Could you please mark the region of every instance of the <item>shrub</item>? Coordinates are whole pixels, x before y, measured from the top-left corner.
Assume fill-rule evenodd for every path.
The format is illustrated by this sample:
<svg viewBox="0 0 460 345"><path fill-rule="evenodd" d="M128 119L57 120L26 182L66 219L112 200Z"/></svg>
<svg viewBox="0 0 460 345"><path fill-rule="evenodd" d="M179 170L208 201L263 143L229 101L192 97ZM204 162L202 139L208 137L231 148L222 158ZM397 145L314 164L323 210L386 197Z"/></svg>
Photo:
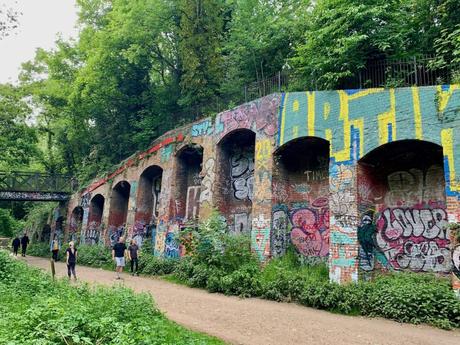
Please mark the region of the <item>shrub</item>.
<svg viewBox="0 0 460 345"><path fill-rule="evenodd" d="M94 267L109 269L113 269L114 265L112 258L111 249L108 247L100 245L81 245L77 246L78 254L77 264ZM60 252L64 252L62 249Z"/></svg>
<svg viewBox="0 0 460 345"><path fill-rule="evenodd" d="M150 275L163 275L172 273L180 260L174 259L168 259L157 257L151 254L143 253L139 257L139 272L143 274Z"/></svg>

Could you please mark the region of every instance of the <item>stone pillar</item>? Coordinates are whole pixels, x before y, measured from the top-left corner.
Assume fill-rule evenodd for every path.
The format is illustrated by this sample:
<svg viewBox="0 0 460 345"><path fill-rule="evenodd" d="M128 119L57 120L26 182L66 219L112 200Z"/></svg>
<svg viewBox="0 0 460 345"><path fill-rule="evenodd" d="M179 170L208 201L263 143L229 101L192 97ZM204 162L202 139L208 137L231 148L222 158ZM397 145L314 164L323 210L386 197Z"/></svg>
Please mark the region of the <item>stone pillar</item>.
<svg viewBox="0 0 460 345"><path fill-rule="evenodd" d="M136 180L131 180L129 181L130 185L130 191L128 203L128 208L126 222L125 232L124 236L126 241L126 238L131 238L131 237L133 233L133 229L135 222L135 216L137 208L137 193L138 181Z"/></svg>
<svg viewBox="0 0 460 345"><path fill-rule="evenodd" d="M274 136L269 137L262 135L257 135L256 140L254 170L254 185L252 205L252 216L251 243L251 248L257 255L260 261L265 261L270 257L271 219L272 195L272 182L273 160L272 153L274 149Z"/></svg>
<svg viewBox="0 0 460 345"><path fill-rule="evenodd" d="M99 244L104 245L108 245L109 247L110 243L108 237L108 225L110 213L110 208L113 195L112 189L112 185L111 183L107 185L107 192L106 194L107 196L105 200L104 205L103 213L101 222L100 231Z"/></svg>
<svg viewBox="0 0 460 345"><path fill-rule="evenodd" d="M330 280L340 284L348 282L356 282L358 279L358 255L357 220L359 219L358 210L357 185L357 164L349 164L337 163L331 159L330 168L330 196L329 200L330 214L330 239L329 272Z"/></svg>
<svg viewBox="0 0 460 345"><path fill-rule="evenodd" d="M199 219L202 221L209 217L215 204L215 200L214 196L216 180L216 157L215 144L211 140L207 140L209 141L204 142L203 149L203 163L202 170L200 176L202 177L201 186L200 196L199 201L200 202Z"/></svg>

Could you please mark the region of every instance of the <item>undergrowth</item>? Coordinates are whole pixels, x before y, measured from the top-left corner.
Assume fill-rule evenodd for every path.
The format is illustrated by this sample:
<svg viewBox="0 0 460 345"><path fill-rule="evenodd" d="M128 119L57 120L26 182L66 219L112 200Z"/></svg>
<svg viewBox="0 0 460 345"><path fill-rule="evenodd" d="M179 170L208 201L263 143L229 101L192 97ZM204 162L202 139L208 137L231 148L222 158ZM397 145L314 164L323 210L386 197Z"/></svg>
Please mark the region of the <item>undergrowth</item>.
<svg viewBox="0 0 460 345"><path fill-rule="evenodd" d="M125 288L109 288L99 287L91 288L87 285L70 286L65 280L53 281L50 276L36 269L28 267L22 262L9 258L5 252L0 252L0 340L0 344L19 345L50 345L60 344L64 345L95 344L188 344L223 344L223 342L211 337L190 331L170 321L155 307L150 295L146 294L136 294Z"/></svg>

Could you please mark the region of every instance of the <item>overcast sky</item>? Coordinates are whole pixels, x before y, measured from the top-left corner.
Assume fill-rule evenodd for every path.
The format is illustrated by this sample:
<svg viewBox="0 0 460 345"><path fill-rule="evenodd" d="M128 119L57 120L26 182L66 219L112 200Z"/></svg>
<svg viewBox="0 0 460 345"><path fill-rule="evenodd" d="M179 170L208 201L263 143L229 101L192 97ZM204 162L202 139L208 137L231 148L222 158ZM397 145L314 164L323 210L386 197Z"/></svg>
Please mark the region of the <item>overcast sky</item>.
<svg viewBox="0 0 460 345"><path fill-rule="evenodd" d="M53 47L58 33L61 33L64 38L76 37L78 32L75 27L77 19L77 11L75 5L76 0L0 0L0 7L6 6L23 13L19 18L19 27L9 36L0 40L0 83L11 82L15 82L17 79L21 63L33 59L36 49L40 47L48 49Z"/></svg>

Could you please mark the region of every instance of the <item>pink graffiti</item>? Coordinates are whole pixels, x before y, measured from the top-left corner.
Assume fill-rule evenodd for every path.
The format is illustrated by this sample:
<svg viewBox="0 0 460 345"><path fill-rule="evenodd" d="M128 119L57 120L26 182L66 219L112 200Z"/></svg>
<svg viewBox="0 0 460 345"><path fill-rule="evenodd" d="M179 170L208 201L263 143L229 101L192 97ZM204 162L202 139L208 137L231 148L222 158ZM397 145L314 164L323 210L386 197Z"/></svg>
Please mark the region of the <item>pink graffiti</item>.
<svg viewBox="0 0 460 345"><path fill-rule="evenodd" d="M327 256L329 253L329 211L327 208L323 208L319 211L315 209L303 208L293 212L291 216L291 220L293 227L291 234L292 243L296 246L300 253L306 256ZM317 204L323 204L320 200Z"/></svg>
<svg viewBox="0 0 460 345"><path fill-rule="evenodd" d="M414 271L426 271L441 272L445 273L449 272L451 267L449 246L450 242L446 211L442 208L420 208L388 208L383 211L378 219L376 224L377 230L376 240L378 248L383 252L389 263L394 269L408 269Z"/></svg>

